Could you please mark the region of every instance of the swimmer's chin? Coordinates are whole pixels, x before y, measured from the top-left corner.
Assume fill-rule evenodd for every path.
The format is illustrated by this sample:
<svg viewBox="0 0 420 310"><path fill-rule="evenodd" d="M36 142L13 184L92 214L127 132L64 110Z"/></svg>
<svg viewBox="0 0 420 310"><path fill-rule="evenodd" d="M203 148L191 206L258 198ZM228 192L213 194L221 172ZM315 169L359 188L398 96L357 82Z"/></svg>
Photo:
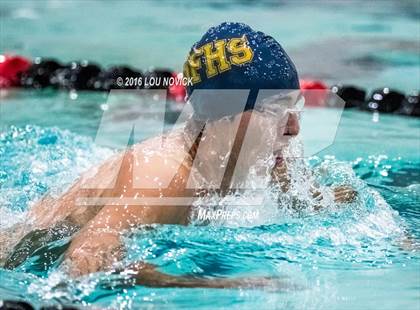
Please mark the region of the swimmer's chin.
<svg viewBox="0 0 420 310"><path fill-rule="evenodd" d="M279 166L283 165L284 161L283 157L281 156L275 156L275 166Z"/></svg>
<svg viewBox="0 0 420 310"><path fill-rule="evenodd" d="M275 161L275 166L279 166L283 164L284 163L283 150L281 149L274 151L273 154Z"/></svg>

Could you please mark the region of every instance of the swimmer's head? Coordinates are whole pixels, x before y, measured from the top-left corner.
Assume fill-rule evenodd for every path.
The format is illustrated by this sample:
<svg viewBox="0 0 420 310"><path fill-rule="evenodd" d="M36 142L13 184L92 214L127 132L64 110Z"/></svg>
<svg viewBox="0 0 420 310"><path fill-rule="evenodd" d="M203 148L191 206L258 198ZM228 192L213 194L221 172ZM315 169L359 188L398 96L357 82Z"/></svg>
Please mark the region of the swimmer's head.
<svg viewBox="0 0 420 310"><path fill-rule="evenodd" d="M195 130L186 130L193 133L192 137L196 136L198 131L203 135L200 144L198 157L202 170L208 169L204 174L215 180L221 177L213 167L222 167L227 164L226 159L232 157L236 159L236 168L241 167L244 172L260 158L279 153L290 137L298 133L299 127L295 113L296 103L300 97L298 74L291 60L276 40L241 23L223 23L209 29L199 41L193 45L184 67L184 75L192 80L193 84L187 87L188 98L193 108L193 116L189 123Z"/></svg>

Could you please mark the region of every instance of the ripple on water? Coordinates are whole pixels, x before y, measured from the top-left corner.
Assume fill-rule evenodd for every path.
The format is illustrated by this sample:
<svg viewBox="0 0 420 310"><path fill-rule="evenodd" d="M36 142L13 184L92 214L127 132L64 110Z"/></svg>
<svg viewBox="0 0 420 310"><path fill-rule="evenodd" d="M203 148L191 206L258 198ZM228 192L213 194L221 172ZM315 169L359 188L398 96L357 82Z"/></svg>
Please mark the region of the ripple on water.
<svg viewBox="0 0 420 310"><path fill-rule="evenodd" d="M30 203L38 199L47 193L54 195L61 193L68 186L85 170L112 154L111 150L95 146L90 139L73 134L68 131L63 131L56 128L42 128L35 126L27 126L20 128L12 126L7 131L0 133L0 202L2 207L15 211L23 211L27 209Z"/></svg>

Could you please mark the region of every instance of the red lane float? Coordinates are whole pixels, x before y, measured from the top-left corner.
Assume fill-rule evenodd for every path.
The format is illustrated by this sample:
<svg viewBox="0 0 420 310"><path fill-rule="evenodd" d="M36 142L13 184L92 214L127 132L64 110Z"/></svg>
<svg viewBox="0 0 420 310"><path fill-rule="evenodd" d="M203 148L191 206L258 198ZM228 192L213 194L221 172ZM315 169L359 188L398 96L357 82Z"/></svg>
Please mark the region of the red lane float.
<svg viewBox="0 0 420 310"><path fill-rule="evenodd" d="M169 86L168 91L168 97L169 99L177 102L182 103L185 101L186 91L185 86L180 83L176 83L174 84ZM178 74L177 73L173 72L172 75L176 80L178 76Z"/></svg>
<svg viewBox="0 0 420 310"><path fill-rule="evenodd" d="M0 88L7 88L15 86L20 86L20 77L21 73L25 72L29 69L31 65L31 61L24 57L20 56L4 55L0 55Z"/></svg>
<svg viewBox="0 0 420 310"><path fill-rule="evenodd" d="M327 85L323 82L319 80L310 80L300 80L300 87L303 95L305 99L305 106L316 107L321 107L326 105L327 94L329 89Z"/></svg>

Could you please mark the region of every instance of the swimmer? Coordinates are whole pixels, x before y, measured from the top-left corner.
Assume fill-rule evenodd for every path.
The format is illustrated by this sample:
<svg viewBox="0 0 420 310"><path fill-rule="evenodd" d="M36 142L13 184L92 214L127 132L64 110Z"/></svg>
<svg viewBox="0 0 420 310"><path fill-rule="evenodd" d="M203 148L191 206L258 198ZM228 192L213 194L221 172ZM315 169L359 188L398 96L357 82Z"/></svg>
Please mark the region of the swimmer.
<svg viewBox="0 0 420 310"><path fill-rule="evenodd" d="M244 184L256 162L268 158L275 158L271 174L271 182L278 184L281 190L287 192L290 183L286 160L282 156L284 147L299 133L298 115L294 112L299 101L299 82L295 67L279 43L272 38L241 23L223 23L218 26L210 28L192 48L184 66L184 75L192 78L194 84L186 89L193 108L193 114L184 127L134 145L84 174L67 192L57 199L46 197L28 211L28 222L15 232L21 239L5 262L5 268L13 268L18 266L37 249L58 238L70 237L71 241L63 254L62 268L74 277L101 271L123 272L131 276L139 285L162 287L211 287L218 288L272 286L275 280L265 278L219 279L173 276L159 272L154 266L144 262L139 262L122 269L114 266L124 258L124 249L121 239L123 232L143 225L158 224L188 225L194 199L213 192L222 196L234 192L234 184ZM334 190L336 202L351 202L356 194L351 188L341 187ZM267 165L261 165L260 170L252 172L257 176L265 175ZM97 203L82 203L83 199L97 199ZM267 96L260 96L262 90L270 90ZM208 90L230 90L227 92L205 92ZM320 197L321 193L313 190L314 197Z"/></svg>

